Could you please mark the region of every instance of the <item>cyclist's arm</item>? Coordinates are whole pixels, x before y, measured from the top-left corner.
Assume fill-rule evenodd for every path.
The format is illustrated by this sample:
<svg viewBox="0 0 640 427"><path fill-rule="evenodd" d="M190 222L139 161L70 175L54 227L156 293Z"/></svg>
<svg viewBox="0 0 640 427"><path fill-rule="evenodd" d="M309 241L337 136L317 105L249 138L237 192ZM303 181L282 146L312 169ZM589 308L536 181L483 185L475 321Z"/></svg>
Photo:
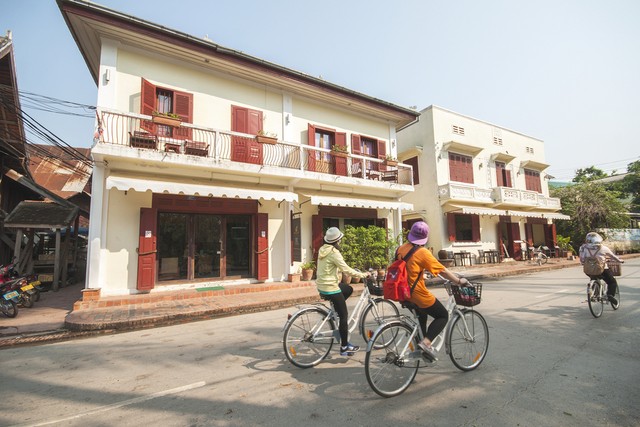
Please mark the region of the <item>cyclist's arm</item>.
<svg viewBox="0 0 640 427"><path fill-rule="evenodd" d="M339 251L336 251L333 260L336 266L340 271L348 274L352 276L362 278L366 278L370 276L370 272L361 272L354 269L347 265L342 255Z"/></svg>
<svg viewBox="0 0 640 427"><path fill-rule="evenodd" d="M455 284L457 284L461 285L468 282L469 281L465 278L459 277L457 275L446 268L439 273L440 277L450 281Z"/></svg>
<svg viewBox="0 0 640 427"><path fill-rule="evenodd" d="M609 261L609 259L610 259L623 263L624 261L615 255L608 247L604 246L602 246L601 249L601 253L603 253Z"/></svg>

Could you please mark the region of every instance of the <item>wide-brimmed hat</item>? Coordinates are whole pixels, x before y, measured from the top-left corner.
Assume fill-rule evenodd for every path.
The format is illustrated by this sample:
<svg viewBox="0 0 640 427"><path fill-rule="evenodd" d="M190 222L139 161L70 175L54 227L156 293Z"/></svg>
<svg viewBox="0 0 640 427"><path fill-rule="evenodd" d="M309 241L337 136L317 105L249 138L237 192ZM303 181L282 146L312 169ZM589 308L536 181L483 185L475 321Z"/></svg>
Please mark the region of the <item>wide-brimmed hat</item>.
<svg viewBox="0 0 640 427"><path fill-rule="evenodd" d="M343 233L336 227L330 227L326 232L324 238L325 242L330 244L334 243L338 241L343 237Z"/></svg>
<svg viewBox="0 0 640 427"><path fill-rule="evenodd" d="M420 245L424 245L428 241L429 233L429 226L424 221L420 221L413 224L409 233L407 237L410 242L414 244Z"/></svg>

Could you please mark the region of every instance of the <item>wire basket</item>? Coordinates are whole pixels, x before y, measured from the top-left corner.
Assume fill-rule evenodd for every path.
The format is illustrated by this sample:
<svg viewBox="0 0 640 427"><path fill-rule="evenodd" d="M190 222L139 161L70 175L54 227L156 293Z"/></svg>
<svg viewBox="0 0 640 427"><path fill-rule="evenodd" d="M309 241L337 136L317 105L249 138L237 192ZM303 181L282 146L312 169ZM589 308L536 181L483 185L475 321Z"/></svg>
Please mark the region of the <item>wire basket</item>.
<svg viewBox="0 0 640 427"><path fill-rule="evenodd" d="M611 260L607 262L607 264L613 276L621 276L621 263L617 261L613 260Z"/></svg>
<svg viewBox="0 0 640 427"><path fill-rule="evenodd" d="M381 283L374 279L370 279L372 278L366 280L366 285L368 288L371 295L378 296L383 296L383 287L382 289Z"/></svg>
<svg viewBox="0 0 640 427"><path fill-rule="evenodd" d="M457 305L469 307L475 306L481 302L482 283L468 283L468 285L463 286L452 284L446 288L450 295L453 295Z"/></svg>

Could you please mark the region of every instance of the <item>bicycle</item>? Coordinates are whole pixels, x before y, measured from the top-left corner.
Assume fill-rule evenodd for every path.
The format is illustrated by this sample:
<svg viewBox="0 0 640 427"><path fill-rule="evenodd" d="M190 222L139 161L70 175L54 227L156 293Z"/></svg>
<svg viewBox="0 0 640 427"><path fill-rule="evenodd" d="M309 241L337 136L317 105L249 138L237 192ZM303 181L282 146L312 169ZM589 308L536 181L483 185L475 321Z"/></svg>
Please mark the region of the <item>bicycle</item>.
<svg viewBox="0 0 640 427"><path fill-rule="evenodd" d="M325 303L317 303L313 305L301 308L293 314L289 315L284 327L283 342L284 351L288 360L294 365L301 368L308 368L316 365L327 357L335 341L340 341L340 335L337 327L338 323L338 317L334 307L329 308ZM365 286L348 320L350 334L359 324L361 335L367 343L373 333L386 319L399 316L399 311L397 307L392 301L382 298L382 288L375 285L374 278L367 278L365 282Z"/></svg>
<svg viewBox="0 0 640 427"><path fill-rule="evenodd" d="M535 248L533 252L532 257L530 261L538 265L546 264L548 261L549 257L545 254L543 248L542 250L542 246L538 246L540 247Z"/></svg>
<svg viewBox="0 0 640 427"><path fill-rule="evenodd" d="M392 397L403 393L415 378L422 361L427 366L429 361L422 353L418 345L423 339L415 304L404 301L403 306L412 312L413 317L403 315L380 326L368 343L365 359L365 371L367 380L372 389L382 397ZM462 371L469 371L478 367L484 359L488 350L489 334L487 323L481 314L472 308L480 303L482 286L480 283L470 283L466 286L459 286L445 280L444 286L449 296L446 306L449 316L449 321L444 329L432 343L433 348L438 351L444 346L453 364Z"/></svg>
<svg viewBox="0 0 640 427"><path fill-rule="evenodd" d="M608 292L608 285L601 276L590 276L590 280L587 285L587 300L591 314L596 318L599 318L603 313L605 304L609 304L607 290ZM620 306L620 294L619 290L620 286L618 284L614 297L616 300L616 304L611 303L613 310L617 310ZM610 259L608 262L610 268L620 264Z"/></svg>

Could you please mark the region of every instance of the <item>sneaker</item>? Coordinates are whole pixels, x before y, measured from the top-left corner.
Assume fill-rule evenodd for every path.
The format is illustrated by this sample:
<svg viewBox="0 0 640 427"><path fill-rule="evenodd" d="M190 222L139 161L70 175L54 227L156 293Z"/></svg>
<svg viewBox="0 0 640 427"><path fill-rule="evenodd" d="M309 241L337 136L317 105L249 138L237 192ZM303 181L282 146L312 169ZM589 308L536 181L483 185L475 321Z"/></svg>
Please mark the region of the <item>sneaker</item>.
<svg viewBox="0 0 640 427"><path fill-rule="evenodd" d="M343 356L352 356L361 348L358 346L354 345L350 343L349 342L347 346L341 346L340 349L340 355Z"/></svg>
<svg viewBox="0 0 640 427"><path fill-rule="evenodd" d="M421 341L418 345L418 346L421 350L424 357L433 362L438 360L437 357L435 350L430 346L428 346L422 342Z"/></svg>
<svg viewBox="0 0 640 427"><path fill-rule="evenodd" d="M617 300L614 296L610 295L608 295L608 300L613 306L617 306L618 305L618 301Z"/></svg>

